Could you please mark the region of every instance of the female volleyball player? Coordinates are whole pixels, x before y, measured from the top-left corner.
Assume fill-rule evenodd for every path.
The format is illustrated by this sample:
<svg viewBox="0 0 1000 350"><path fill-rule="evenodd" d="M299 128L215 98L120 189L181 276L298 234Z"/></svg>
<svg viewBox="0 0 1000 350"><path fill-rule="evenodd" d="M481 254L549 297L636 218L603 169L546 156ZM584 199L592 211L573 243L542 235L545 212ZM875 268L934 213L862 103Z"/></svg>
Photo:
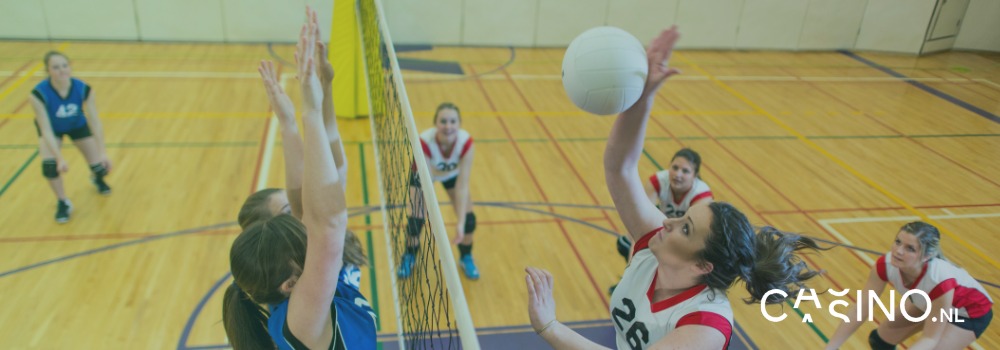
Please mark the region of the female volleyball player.
<svg viewBox="0 0 1000 350"><path fill-rule="evenodd" d="M460 252L460 266L468 279L477 280L480 276L479 272L471 253L473 245L473 236L476 226L476 219L469 189L471 170L475 150L472 137L466 130L460 128L461 120L459 109L455 104L445 102L439 105L436 110L434 120L435 127L428 129L420 134L421 143L433 180L442 183L453 205L458 221L454 240ZM415 167L411 170L410 193L412 214L408 219L408 239L406 252L403 257L397 274L401 278L407 278L412 274L412 270L419 247L419 237L425 224L423 201L419 178Z"/></svg>
<svg viewBox="0 0 1000 350"><path fill-rule="evenodd" d="M937 228L929 224L918 221L909 223L901 227L889 252L877 260L870 273L863 292L866 297L871 290L880 294L889 283L900 295L910 290L921 290L931 299L930 306L923 297L911 297L906 304L907 315L918 317L928 310L930 314L921 322L911 322L902 315L903 304L896 311L892 321L885 321L869 334L868 341L872 349L895 349L896 345L922 330L923 334L909 349L961 349L968 346L982 335L992 319L992 300L981 285L964 270L944 259L940 246L940 234ZM842 323L828 343L827 349L838 349L863 323L853 318L860 304L862 317L867 317L871 304L865 296L846 313L854 322ZM941 318L941 311L957 310L958 318L948 321Z"/></svg>
<svg viewBox="0 0 1000 350"><path fill-rule="evenodd" d="M302 185L302 220L283 214L251 224L233 243L230 259L234 283L226 291L223 308L224 326L234 349L340 349L349 348L374 349L376 345L374 315L363 295L343 282L344 239L347 223L345 191L324 125L322 114L323 92L316 70L316 50L319 34L315 11L307 9L307 21L300 36L296 56L299 80L303 93L303 121L304 129Z"/></svg>
<svg viewBox="0 0 1000 350"><path fill-rule="evenodd" d="M658 204L659 209L669 218L682 217L691 206L701 203L709 203L713 201L713 195L708 185L700 179L701 156L690 148L684 148L674 153L669 169L660 171L650 176L646 191L651 201Z"/></svg>
<svg viewBox="0 0 1000 350"><path fill-rule="evenodd" d="M49 77L36 85L29 100L35 112L35 123L39 138L39 152L42 158L42 172L58 199L55 221L62 224L69 220L72 209L71 203L66 195L60 174L68 171L68 164L61 154L62 139L67 134L87 160L93 175L92 180L100 194L106 195L112 193L104 178L112 168L106 152L102 125L97 113L95 97L91 87L82 81L71 76L72 72L68 57L60 52L50 51L44 57L44 63Z"/></svg>
<svg viewBox="0 0 1000 350"><path fill-rule="evenodd" d="M684 148L674 153L669 169L660 171L653 174L646 185L646 190L651 202L656 203L659 209L669 218L682 217L692 205L712 202L714 198L708 185L700 179L700 172L701 158L699 154L690 148ZM618 252L627 260L630 254L632 243L627 236L619 236L616 241ZM616 285L609 288L612 294Z"/></svg>
<svg viewBox="0 0 1000 350"><path fill-rule="evenodd" d="M609 191L622 221L635 241L631 261L612 297L612 320L615 325L618 349L656 348L664 346L687 349L720 349L729 345L733 316L726 292L737 278L742 279L751 295L747 302L781 302L780 296L774 295L761 301L767 291L777 288L788 292L817 274L800 261L794 252L806 248L818 249L812 240L766 226L757 233L744 215L730 204L719 202L692 206L681 218L668 218L651 203L644 192L638 171L646 125L655 95L666 79L680 71L665 65L680 34L673 26L654 39L647 53L650 66L645 88L638 102L616 118L604 156L605 175ZM533 327L555 349L601 348L556 320L554 300L552 294L553 278L547 271L528 267L526 279L530 320Z"/></svg>

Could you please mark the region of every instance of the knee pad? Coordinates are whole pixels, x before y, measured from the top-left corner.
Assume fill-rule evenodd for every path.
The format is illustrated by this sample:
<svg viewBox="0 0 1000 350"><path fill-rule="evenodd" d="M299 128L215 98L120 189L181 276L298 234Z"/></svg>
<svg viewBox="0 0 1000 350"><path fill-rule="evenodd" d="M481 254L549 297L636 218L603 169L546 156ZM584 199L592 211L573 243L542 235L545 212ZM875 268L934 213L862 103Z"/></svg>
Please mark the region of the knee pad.
<svg viewBox="0 0 1000 350"><path fill-rule="evenodd" d="M467 234L473 234L476 228L476 217L474 213L470 212L466 214L466 219L464 229L464 233Z"/></svg>
<svg viewBox="0 0 1000 350"><path fill-rule="evenodd" d="M102 177L106 175L107 175L108 172L104 165L100 163L95 163L97 164L91 164L90 167L91 169L93 174L98 177Z"/></svg>
<svg viewBox="0 0 1000 350"><path fill-rule="evenodd" d="M630 255L631 251L632 243L626 236L619 236L616 241L617 249L620 255L621 255L627 259Z"/></svg>
<svg viewBox="0 0 1000 350"><path fill-rule="evenodd" d="M408 220L407 231L408 235L412 237L416 237L420 235L423 229L425 223L425 219L423 218L409 217Z"/></svg>
<svg viewBox="0 0 1000 350"><path fill-rule="evenodd" d="M879 336L876 329L871 332L868 339L870 347L874 350L895 350L896 346L885 341Z"/></svg>
<svg viewBox="0 0 1000 350"><path fill-rule="evenodd" d="M59 173L57 168L57 164L56 160L50 159L44 159L42 162L42 172L43 176L49 179L54 179L59 177Z"/></svg>

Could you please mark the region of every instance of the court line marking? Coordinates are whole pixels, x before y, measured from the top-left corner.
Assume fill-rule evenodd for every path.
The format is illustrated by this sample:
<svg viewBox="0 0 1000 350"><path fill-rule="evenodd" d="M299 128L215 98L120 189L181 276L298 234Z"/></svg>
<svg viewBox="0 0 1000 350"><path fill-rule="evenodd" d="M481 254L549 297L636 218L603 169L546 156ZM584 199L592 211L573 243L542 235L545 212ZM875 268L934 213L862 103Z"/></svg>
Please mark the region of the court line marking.
<svg viewBox="0 0 1000 350"><path fill-rule="evenodd" d="M848 239L834 228L832 224L868 223L875 222L906 222L920 220L919 216L888 216L886 217L864 217L860 218L856 217L817 219L821 226L829 231L833 234L840 240L849 245L856 245ZM949 215L929 215L928 217L935 219L944 220L979 218L987 218L1000 217L1000 213L961 214L954 214L948 211ZM858 254L870 265L874 265L875 261L868 256Z"/></svg>
<svg viewBox="0 0 1000 350"><path fill-rule="evenodd" d="M982 83L993 86L993 87L1000 88L1000 84L998 84L988 79L982 78L973 78L972 80L976 82Z"/></svg>
<svg viewBox="0 0 1000 350"><path fill-rule="evenodd" d="M811 148L829 159L891 200L917 215L928 223L938 227L940 231L956 241L965 248L1000 270L1000 263L991 258L979 249L965 241L961 237L940 225L905 201L889 191L841 159L837 157L788 125L766 110L761 107L739 92L717 79L713 78L713 82L757 111L763 114L774 123L791 134ZM712 75L694 63L688 63L691 67L712 78ZM683 60L683 55L677 52L677 56Z"/></svg>
<svg viewBox="0 0 1000 350"><path fill-rule="evenodd" d="M792 82L799 81L876 83L893 82L937 82L975 84L982 83L1000 87L999 85L985 78L959 78L907 77L903 78L879 76L810 76L748 75L746 76L714 76L717 80L728 81ZM254 79L259 78L259 74L251 72L196 71L81 71L73 73L75 77L89 78L172 78L187 79L210 78L237 79ZM455 79L450 75L419 73L406 74L407 79L415 80L441 82L453 82L466 81L471 79ZM524 80L561 81L561 75L555 74L510 74L510 78L516 80ZM27 72L9 71L0 71L0 76L18 76L22 79L29 77L45 77L47 73L38 71L43 66L40 62L35 68ZM713 77L692 75L671 77L675 81L712 81ZM488 73L484 73L477 78L484 80L508 80L506 76Z"/></svg>
<svg viewBox="0 0 1000 350"><path fill-rule="evenodd" d="M39 71L44 67L44 63L37 63L26 73L22 73L21 77L16 81L6 88L0 91L0 101L4 100L7 97L16 89L21 85L26 82L29 78ZM56 50L59 51L65 51L69 44L70 43L64 42L58 46ZM13 75L12 73L7 75Z"/></svg>

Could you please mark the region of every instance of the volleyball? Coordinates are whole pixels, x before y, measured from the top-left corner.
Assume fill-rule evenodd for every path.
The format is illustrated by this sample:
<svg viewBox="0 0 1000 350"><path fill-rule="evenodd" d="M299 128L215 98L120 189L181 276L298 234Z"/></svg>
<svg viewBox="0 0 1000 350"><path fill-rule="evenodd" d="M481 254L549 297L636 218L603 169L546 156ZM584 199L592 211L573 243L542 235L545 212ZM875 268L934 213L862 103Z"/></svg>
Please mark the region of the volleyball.
<svg viewBox="0 0 1000 350"><path fill-rule="evenodd" d="M617 114L631 107L639 98L643 90L648 71L648 63L645 50L639 40L626 31L616 27L605 26L590 29L577 36L570 44L565 53L562 66L562 80L564 89L576 106L590 113L598 115L608 115Z"/></svg>

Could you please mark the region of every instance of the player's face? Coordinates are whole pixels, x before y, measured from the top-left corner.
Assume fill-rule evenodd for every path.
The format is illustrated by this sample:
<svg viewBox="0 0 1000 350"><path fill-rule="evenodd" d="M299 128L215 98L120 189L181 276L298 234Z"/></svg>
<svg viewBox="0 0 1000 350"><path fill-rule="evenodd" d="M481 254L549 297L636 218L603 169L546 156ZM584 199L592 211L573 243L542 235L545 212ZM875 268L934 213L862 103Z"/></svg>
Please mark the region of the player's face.
<svg viewBox="0 0 1000 350"><path fill-rule="evenodd" d="M270 197L268 203L268 207L272 215L291 214L290 204L286 192L284 190L273 193Z"/></svg>
<svg viewBox="0 0 1000 350"><path fill-rule="evenodd" d="M705 248L705 242L710 233L710 227L713 213L706 203L700 203L691 207L684 216L677 218L667 218L663 223L663 229L650 239L649 244L650 249L660 263L669 265L696 264L698 261L697 254Z"/></svg>
<svg viewBox="0 0 1000 350"><path fill-rule="evenodd" d="M692 188L695 176L693 164L686 158L682 157L676 157L671 163L669 170L670 180L670 187L674 193L684 193L688 191Z"/></svg>
<svg viewBox="0 0 1000 350"><path fill-rule="evenodd" d="M891 264L895 267L902 269L910 269L915 268L923 264L923 255L919 241L916 236L908 232L901 230L897 235L894 241L891 251Z"/></svg>
<svg viewBox="0 0 1000 350"><path fill-rule="evenodd" d="M48 63L48 73L53 79L67 80L71 77L71 69L68 60L64 57L59 55L55 55L50 57Z"/></svg>
<svg viewBox="0 0 1000 350"><path fill-rule="evenodd" d="M445 108L437 112L435 123L436 128L439 135L448 136L454 135L460 129L460 121L458 112L453 109Z"/></svg>

